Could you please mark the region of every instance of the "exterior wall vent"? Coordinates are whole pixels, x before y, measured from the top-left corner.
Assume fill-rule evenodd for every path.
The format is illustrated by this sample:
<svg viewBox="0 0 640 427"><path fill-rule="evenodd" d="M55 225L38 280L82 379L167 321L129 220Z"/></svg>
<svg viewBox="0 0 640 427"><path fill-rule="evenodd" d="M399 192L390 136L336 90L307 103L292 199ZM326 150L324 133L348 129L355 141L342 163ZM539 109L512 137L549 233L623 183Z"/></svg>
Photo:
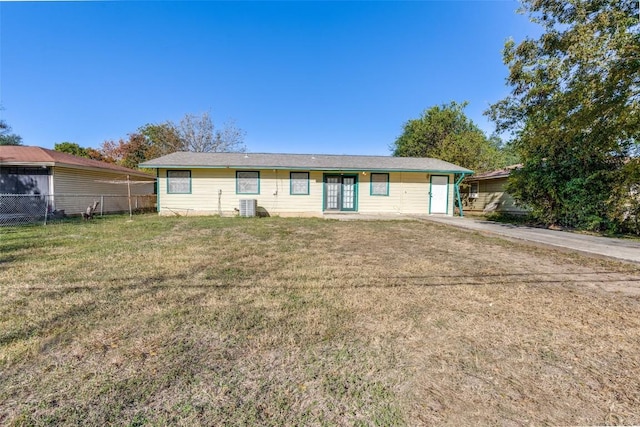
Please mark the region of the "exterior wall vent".
<svg viewBox="0 0 640 427"><path fill-rule="evenodd" d="M239 214L242 217L255 217L257 208L257 199L240 199Z"/></svg>

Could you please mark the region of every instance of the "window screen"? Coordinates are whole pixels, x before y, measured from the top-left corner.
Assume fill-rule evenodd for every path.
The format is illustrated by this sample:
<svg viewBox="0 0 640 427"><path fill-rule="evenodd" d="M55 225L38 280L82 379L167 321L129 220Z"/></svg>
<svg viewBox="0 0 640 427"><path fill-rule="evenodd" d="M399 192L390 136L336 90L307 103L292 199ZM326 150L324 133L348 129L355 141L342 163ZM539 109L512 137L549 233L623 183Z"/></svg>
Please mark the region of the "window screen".
<svg viewBox="0 0 640 427"><path fill-rule="evenodd" d="M238 171L236 174L236 192L239 194L259 194L259 172L255 171Z"/></svg>
<svg viewBox="0 0 640 427"><path fill-rule="evenodd" d="M385 173L371 173L371 195L388 196L389 194L389 175Z"/></svg>
<svg viewBox="0 0 640 427"><path fill-rule="evenodd" d="M309 172L290 172L290 194L295 195L309 195Z"/></svg>
<svg viewBox="0 0 640 427"><path fill-rule="evenodd" d="M171 170L167 172L167 192L175 194L187 194L191 192L191 171L185 170Z"/></svg>

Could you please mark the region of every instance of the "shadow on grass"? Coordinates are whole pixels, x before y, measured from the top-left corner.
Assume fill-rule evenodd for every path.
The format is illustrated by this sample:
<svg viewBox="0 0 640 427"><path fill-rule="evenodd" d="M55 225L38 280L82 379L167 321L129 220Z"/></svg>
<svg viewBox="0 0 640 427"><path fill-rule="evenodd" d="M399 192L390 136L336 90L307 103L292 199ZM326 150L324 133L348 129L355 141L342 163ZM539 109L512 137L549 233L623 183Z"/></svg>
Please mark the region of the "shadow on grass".
<svg viewBox="0 0 640 427"><path fill-rule="evenodd" d="M430 287L491 286L536 285L561 284L600 283L640 283L640 277L628 277L628 272L608 271L603 272L577 273L512 273L477 276L463 275L401 276L379 276L369 281L362 279L362 283L338 285L327 282L340 280L347 278L339 276L330 277L324 276L315 280L311 279L305 285L297 285L293 283L287 283L285 279L275 280L274 285L265 285L253 283L247 278L241 278L237 280L225 280L225 278L204 278L201 283L193 284L184 283L178 284L166 282L181 281L185 279L185 274L152 276L135 283L123 285L91 286L70 286L57 289L43 286L35 286L23 289L22 292L42 292L41 297L52 297L79 292L87 292L106 291L118 292L136 290L144 293L170 289L190 289L213 290L236 289L280 289L285 290L294 289L298 290L375 288ZM621 278L600 278L604 274L615 274L626 275ZM111 282L117 281L113 278Z"/></svg>
<svg viewBox="0 0 640 427"><path fill-rule="evenodd" d="M11 255L12 256L4 256L0 257L0 265L13 263L14 262L18 261L19 258L15 256Z"/></svg>
<svg viewBox="0 0 640 427"><path fill-rule="evenodd" d="M5 345L18 340L25 340L33 336L38 335L47 330L52 330L62 324L74 319L86 316L96 310L99 306L94 302L87 302L87 303L76 305L55 315L55 316L33 323L29 323L25 322L19 329L0 332L0 345Z"/></svg>

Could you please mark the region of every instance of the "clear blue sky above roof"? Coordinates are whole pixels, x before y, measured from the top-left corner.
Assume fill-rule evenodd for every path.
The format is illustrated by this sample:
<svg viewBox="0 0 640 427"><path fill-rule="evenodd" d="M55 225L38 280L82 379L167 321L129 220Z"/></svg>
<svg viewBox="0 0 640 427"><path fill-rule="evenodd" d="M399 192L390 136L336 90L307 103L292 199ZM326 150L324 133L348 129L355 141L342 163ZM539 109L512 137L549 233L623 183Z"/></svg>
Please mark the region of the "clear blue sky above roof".
<svg viewBox="0 0 640 427"><path fill-rule="evenodd" d="M97 148L104 140L123 138L147 122L178 121L184 114L210 111L218 124L234 118L237 126L247 131L246 144L250 152L305 152L386 155L406 120L416 117L427 107L455 100L471 102L466 113L487 132L493 130L481 112L508 92L503 83L507 73L500 54L505 40L512 35L517 40L538 30L515 12L519 4L514 1L408 2L141 2L0 2L1 69L0 74L2 116L24 140L25 144L51 148L55 142L70 141Z"/></svg>

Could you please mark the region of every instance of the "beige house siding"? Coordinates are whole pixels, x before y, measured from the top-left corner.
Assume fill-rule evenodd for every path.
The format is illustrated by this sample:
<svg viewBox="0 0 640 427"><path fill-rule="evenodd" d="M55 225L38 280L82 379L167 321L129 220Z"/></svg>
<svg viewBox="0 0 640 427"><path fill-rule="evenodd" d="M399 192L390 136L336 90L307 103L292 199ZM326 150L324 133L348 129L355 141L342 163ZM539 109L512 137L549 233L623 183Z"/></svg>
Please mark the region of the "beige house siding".
<svg viewBox="0 0 640 427"><path fill-rule="evenodd" d="M256 199L259 211L270 215L297 216L310 215L319 216L323 214L323 199L324 195L323 180L325 174L340 174L340 172L306 171L293 172L309 172L309 195L290 195L290 170L260 170L260 194L236 194L236 170L211 168L191 169L191 192L187 194L168 194L167 189L167 169L159 168L158 173L159 214L209 214L232 215L239 206L239 199ZM405 213L428 214L429 208L430 175L426 173L402 172L389 172L389 196L374 196L370 195L371 181L371 174L367 172L352 173L344 172L344 175L357 175L357 213ZM453 175L449 174L449 187L448 214L453 215L454 185Z"/></svg>
<svg viewBox="0 0 640 427"><path fill-rule="evenodd" d="M127 185L103 182L99 181L126 180L126 175L119 173L86 170L53 166L51 192L54 196L54 207L58 210L64 210L66 214L78 214L84 212L89 205L95 200L102 201L103 205L98 208L100 212L120 212L128 210ZM132 196L143 195L153 195L154 189L153 180L147 183L131 185L131 192ZM134 207L139 206L143 203L149 204L149 200L134 199L132 201ZM132 176L131 181L141 178Z"/></svg>
<svg viewBox="0 0 640 427"><path fill-rule="evenodd" d="M474 181L478 183L478 198L469 198L470 187L467 187L462 194L463 198L463 206L465 211L476 212L499 212L519 214L528 212L526 210L516 205L514 199L505 189L508 181L508 177L503 177L492 179Z"/></svg>
<svg viewBox="0 0 640 427"><path fill-rule="evenodd" d="M391 172L389 175L389 196L383 196L371 195L371 173L365 176L361 175L359 190L359 212L366 213L428 213L428 207L429 203L428 196L429 179L427 174L423 173L397 172Z"/></svg>

